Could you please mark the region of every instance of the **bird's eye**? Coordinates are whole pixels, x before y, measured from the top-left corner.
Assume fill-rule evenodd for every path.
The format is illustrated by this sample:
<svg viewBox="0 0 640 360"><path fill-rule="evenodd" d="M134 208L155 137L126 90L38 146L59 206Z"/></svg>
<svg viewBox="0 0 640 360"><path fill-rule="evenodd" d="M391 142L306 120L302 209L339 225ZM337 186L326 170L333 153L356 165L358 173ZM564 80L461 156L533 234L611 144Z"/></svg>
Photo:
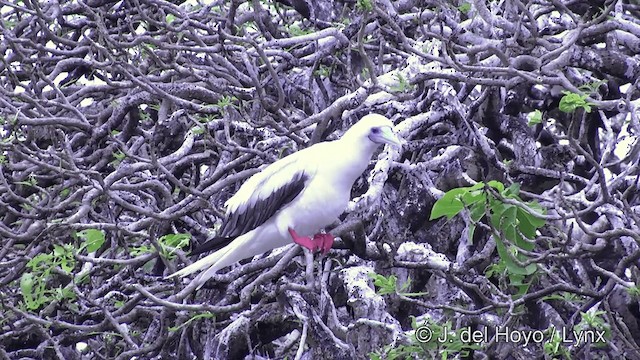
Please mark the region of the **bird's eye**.
<svg viewBox="0 0 640 360"><path fill-rule="evenodd" d="M371 133L374 134L379 134L380 132L380 128L376 127L375 127L371 129Z"/></svg>

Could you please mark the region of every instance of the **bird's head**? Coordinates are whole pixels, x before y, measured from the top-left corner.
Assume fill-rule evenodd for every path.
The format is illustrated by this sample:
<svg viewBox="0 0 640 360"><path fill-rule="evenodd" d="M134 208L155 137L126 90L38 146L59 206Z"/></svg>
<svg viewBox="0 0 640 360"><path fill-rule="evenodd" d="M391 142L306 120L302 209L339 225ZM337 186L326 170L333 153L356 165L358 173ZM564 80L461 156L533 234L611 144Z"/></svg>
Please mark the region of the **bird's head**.
<svg viewBox="0 0 640 360"><path fill-rule="evenodd" d="M353 139L365 142L375 146L383 144L388 144L397 146L401 146L401 142L397 135L393 132L393 123L387 118L378 114L370 114L365 116L358 122L354 125L344 134L343 138Z"/></svg>

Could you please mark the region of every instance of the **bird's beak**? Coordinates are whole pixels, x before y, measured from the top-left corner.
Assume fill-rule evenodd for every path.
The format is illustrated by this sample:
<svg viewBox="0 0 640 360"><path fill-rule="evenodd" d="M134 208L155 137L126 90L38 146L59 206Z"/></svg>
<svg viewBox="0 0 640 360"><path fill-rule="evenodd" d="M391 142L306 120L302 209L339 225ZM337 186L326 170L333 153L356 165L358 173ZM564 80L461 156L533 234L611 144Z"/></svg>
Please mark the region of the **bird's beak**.
<svg viewBox="0 0 640 360"><path fill-rule="evenodd" d="M382 143L396 146L400 147L402 143L399 137L394 133L392 128L386 126L379 129L381 130L377 135L376 133L375 139L371 139L378 143Z"/></svg>

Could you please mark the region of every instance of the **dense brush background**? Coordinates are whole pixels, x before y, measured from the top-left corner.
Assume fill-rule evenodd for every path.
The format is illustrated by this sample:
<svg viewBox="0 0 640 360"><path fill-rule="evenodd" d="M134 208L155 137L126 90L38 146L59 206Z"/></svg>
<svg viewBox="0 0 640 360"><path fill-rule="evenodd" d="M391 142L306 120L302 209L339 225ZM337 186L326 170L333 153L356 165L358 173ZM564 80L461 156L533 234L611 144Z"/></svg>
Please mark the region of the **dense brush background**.
<svg viewBox="0 0 640 360"><path fill-rule="evenodd" d="M471 359L640 359L640 243L639 144L640 6L637 1L548 1L290 0L214 1L0 0L0 357L10 359L409 359L448 358ZM306 254L294 245L224 270L197 293L186 291L188 282L164 277L189 263L189 248L215 234L222 220L224 203L257 168L319 141L335 139L363 115L374 111L391 118L407 142L401 150L383 148L353 190L353 202L332 233L341 236L328 256ZM544 333L544 343L506 342L495 333L507 329ZM561 342L552 330L602 332L605 341ZM465 329L487 333L486 342L472 343L461 337ZM451 342L421 341L427 332L450 335ZM436 218L434 204L443 197L451 207ZM478 184L475 190L451 190Z"/></svg>

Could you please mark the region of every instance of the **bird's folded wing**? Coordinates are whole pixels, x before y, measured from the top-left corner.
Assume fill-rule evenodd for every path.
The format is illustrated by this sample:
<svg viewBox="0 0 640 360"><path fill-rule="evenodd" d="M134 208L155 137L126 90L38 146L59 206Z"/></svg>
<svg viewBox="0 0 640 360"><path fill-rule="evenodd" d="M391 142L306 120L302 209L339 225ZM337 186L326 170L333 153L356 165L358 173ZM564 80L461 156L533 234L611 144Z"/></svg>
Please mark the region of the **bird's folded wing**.
<svg viewBox="0 0 640 360"><path fill-rule="evenodd" d="M192 255L218 249L230 243L233 239L254 229L263 224L281 209L291 202L304 190L305 186L316 172L315 159L307 158L314 154L306 149L270 164L259 173L254 175L242 185L235 195L228 200L225 204L227 208L226 217L218 236L199 245L192 250Z"/></svg>

